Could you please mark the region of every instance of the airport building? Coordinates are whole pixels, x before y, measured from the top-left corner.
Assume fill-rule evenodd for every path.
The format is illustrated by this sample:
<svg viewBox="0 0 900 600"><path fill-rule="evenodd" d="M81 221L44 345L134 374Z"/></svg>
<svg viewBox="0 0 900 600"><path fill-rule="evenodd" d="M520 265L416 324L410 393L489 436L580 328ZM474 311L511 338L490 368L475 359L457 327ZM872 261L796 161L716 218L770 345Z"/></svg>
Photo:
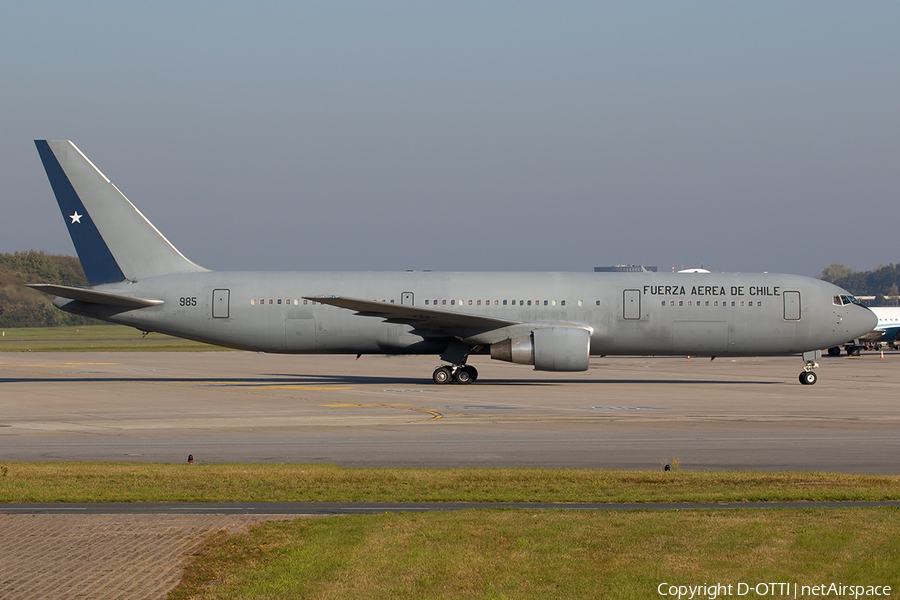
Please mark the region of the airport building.
<svg viewBox="0 0 900 600"><path fill-rule="evenodd" d="M658 270L657 266L627 265L621 265L608 266L594 267L594 272L657 272Z"/></svg>

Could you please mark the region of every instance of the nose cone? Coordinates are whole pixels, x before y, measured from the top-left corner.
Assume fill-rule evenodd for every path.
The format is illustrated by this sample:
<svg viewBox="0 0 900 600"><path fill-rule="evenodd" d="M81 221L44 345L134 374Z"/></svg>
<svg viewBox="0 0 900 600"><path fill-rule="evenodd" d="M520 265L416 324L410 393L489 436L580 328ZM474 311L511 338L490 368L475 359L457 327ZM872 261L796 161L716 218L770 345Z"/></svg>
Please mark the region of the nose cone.
<svg viewBox="0 0 900 600"><path fill-rule="evenodd" d="M847 311L845 318L846 324L853 337L857 338L871 332L878 324L878 318L871 310L866 307L859 305L854 305L847 308L854 309Z"/></svg>

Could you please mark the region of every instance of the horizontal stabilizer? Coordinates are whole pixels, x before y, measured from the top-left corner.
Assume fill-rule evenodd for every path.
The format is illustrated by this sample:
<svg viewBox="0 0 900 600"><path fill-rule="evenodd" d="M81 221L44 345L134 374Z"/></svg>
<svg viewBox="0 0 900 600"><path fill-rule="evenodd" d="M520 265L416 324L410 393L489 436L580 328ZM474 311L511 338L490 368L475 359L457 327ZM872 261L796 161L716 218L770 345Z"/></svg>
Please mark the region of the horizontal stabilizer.
<svg viewBox="0 0 900 600"><path fill-rule="evenodd" d="M131 296L127 296L85 288L64 286L49 284L27 284L27 286L42 292L46 294L83 302L135 309L163 305L163 300L139 298Z"/></svg>

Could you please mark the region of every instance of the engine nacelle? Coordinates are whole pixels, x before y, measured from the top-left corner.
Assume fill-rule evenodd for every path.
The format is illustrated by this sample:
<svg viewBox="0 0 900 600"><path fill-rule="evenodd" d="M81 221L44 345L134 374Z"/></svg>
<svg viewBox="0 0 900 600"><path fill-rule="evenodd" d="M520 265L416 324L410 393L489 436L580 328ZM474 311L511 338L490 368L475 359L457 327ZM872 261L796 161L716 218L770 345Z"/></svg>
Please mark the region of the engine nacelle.
<svg viewBox="0 0 900 600"><path fill-rule="evenodd" d="M492 344L490 348L491 358L519 364L534 364L535 370L554 371L583 371L588 370L591 332L587 329L576 327L551 327L535 330L529 335L519 337Z"/></svg>

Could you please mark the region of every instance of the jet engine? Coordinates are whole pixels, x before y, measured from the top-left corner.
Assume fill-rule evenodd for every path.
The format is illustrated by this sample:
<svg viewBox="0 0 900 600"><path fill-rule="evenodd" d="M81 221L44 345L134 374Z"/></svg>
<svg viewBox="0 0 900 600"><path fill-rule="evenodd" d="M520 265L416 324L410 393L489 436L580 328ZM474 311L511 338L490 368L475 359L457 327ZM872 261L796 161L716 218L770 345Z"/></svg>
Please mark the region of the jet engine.
<svg viewBox="0 0 900 600"><path fill-rule="evenodd" d="M510 339L490 345L491 358L519 364L534 364L535 370L552 371L583 371L588 370L591 332L587 329L576 327L552 327L533 331L531 334Z"/></svg>

